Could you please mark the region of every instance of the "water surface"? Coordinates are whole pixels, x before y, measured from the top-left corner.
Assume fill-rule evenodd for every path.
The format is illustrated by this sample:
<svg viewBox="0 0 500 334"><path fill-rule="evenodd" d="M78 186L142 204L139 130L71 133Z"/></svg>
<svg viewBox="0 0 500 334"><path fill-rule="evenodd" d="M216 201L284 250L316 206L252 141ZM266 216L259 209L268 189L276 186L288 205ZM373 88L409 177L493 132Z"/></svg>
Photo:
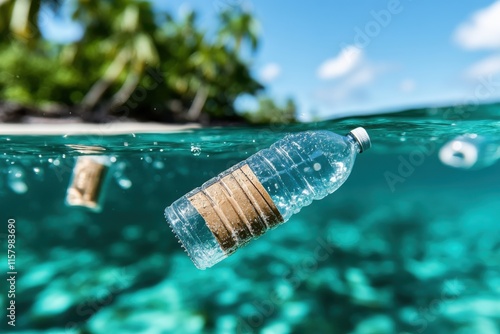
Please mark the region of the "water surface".
<svg viewBox="0 0 500 334"><path fill-rule="evenodd" d="M197 129L170 133L143 134L139 133L111 136L22 136L0 135L0 200L2 204L2 249L6 253L7 218L15 219L17 256L16 332L35 330L56 333L84 331L88 333L251 333L498 333L500 326L500 164L496 162L500 138L500 105L487 105L413 110L399 113L284 126ZM364 126L371 136L373 148L358 157L352 175L340 190L303 210L284 225L262 237L211 269L198 271L177 243L163 218L163 209L176 199L215 175L291 132L325 129L344 134L356 126ZM112 161L101 213L66 205L64 199L76 158L82 155L107 155ZM441 147L464 134L476 135L476 162L468 169L452 168L439 160ZM3 308L8 302L7 293L1 293L0 300ZM4 331L13 331L4 319L1 325ZM456 157L470 152L456 151ZM2 291L9 290L5 282Z"/></svg>

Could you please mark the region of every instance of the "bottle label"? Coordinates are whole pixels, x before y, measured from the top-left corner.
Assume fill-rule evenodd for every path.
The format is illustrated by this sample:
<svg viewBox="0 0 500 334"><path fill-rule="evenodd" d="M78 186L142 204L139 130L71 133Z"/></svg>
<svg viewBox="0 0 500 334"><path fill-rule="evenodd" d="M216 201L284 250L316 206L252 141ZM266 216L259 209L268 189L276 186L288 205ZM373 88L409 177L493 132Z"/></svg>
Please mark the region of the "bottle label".
<svg viewBox="0 0 500 334"><path fill-rule="evenodd" d="M202 186L198 192L191 196L189 200L203 218L224 251L229 254L250 241L283 222L283 218L269 195L249 166L246 164L238 168L229 170L215 179L213 183Z"/></svg>
<svg viewBox="0 0 500 334"><path fill-rule="evenodd" d="M87 157L79 157L73 170L72 180L68 188L67 193L66 200L69 205L76 206L85 206L89 208L94 209L98 207L98 202L100 193L107 169L107 166L98 162L91 158Z"/></svg>

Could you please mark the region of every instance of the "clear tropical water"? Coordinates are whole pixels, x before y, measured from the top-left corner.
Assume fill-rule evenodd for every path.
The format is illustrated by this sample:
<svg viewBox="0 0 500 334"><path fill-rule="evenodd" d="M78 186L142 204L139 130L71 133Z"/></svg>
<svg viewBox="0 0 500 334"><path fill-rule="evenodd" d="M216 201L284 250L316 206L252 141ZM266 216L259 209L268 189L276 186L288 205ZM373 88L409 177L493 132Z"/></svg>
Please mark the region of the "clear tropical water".
<svg viewBox="0 0 500 334"><path fill-rule="evenodd" d="M16 232L16 328L10 327L4 314L0 327L2 332L99 333L446 333L500 333L500 163L495 162L500 140L500 105L420 110L308 124L254 128L212 128L164 134L133 134L114 136L0 136L0 179L2 267L7 277L8 219L15 219ZM373 148L358 157L351 176L338 191L304 209L279 228L268 233L209 270L198 271L178 244L164 220L163 209L176 199L215 175L291 132L319 129L328 129L343 135L356 126L364 126L371 135ZM111 156L112 168L101 213L67 206L64 200L76 157L85 154ZM465 134L476 134L489 144L488 149L476 151L477 167L468 170L450 167L439 161L439 150L456 137ZM4 311L9 304L9 283L2 279L0 304ZM455 152L451 156L462 160L464 152Z"/></svg>

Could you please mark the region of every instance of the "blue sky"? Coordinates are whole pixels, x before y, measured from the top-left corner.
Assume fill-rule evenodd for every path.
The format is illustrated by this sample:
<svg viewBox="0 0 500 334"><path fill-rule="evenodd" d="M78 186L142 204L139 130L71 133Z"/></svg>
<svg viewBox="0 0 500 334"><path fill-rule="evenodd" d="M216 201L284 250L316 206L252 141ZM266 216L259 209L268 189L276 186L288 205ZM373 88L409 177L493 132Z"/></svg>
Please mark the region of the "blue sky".
<svg viewBox="0 0 500 334"><path fill-rule="evenodd" d="M330 118L353 114L362 114L421 106L433 106L469 102L484 102L500 99L500 0L494 1L477 0L448 2L424 0L355 1L341 0L336 1L318 0L311 2L300 1L230 0L154 0L155 6L160 9L167 9L179 16L191 8L200 13L200 27L213 28L219 11L241 6L252 11L260 22L262 44L254 55L246 55L256 76L266 83L267 93L279 99L291 96L297 101L301 118L307 121L313 114L322 118ZM68 27L60 30L61 24L46 23L45 33L58 39L58 32L65 31L64 39L76 32ZM251 106L252 99L240 100L240 105Z"/></svg>

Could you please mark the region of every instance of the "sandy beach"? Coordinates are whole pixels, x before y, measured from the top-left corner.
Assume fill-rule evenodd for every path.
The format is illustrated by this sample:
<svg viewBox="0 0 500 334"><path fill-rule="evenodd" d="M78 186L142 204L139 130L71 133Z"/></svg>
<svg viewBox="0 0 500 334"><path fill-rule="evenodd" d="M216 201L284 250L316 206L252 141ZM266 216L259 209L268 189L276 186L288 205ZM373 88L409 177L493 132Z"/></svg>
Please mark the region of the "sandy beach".
<svg viewBox="0 0 500 334"><path fill-rule="evenodd" d="M115 135L131 133L151 133L174 132L183 131L200 128L198 124L173 125L169 124L151 123L124 122L121 123L87 124L83 123L57 124L0 124L0 135L86 135L90 134L97 135Z"/></svg>

